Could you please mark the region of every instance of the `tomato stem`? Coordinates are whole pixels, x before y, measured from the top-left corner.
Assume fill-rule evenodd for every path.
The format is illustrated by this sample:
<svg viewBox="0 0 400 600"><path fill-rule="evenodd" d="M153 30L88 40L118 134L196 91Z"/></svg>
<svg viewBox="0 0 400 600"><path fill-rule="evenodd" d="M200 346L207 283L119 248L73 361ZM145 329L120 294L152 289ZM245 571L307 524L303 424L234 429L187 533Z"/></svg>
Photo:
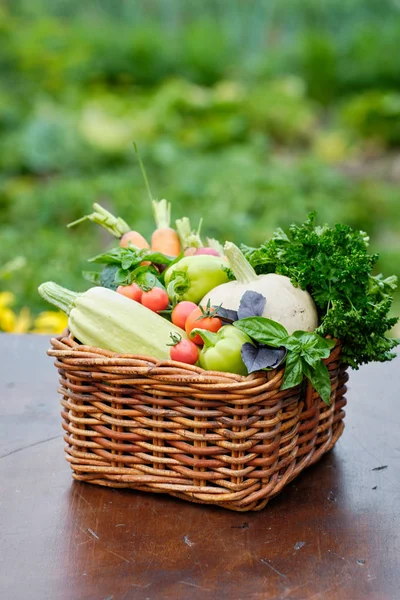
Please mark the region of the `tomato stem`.
<svg viewBox="0 0 400 600"><path fill-rule="evenodd" d="M170 335L172 342L167 344L167 346L175 346L181 342L182 338L182 337L179 333L175 333L171 332Z"/></svg>

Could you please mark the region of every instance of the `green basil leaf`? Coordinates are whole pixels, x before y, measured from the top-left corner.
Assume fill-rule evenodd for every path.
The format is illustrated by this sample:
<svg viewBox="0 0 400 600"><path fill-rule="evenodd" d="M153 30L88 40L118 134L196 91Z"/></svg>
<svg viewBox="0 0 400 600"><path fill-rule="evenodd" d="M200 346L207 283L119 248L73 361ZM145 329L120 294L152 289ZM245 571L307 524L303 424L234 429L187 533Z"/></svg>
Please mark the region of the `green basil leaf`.
<svg viewBox="0 0 400 600"><path fill-rule="evenodd" d="M303 368L305 376L308 378L314 388L320 396L323 401L328 405L330 405L331 388L331 384L328 370L325 364L320 360L317 365L312 367L309 365L303 363Z"/></svg>
<svg viewBox="0 0 400 600"><path fill-rule="evenodd" d="M141 265L134 270L130 272L129 277L129 283L135 282L144 291L148 291L152 289L156 285L163 287L159 282L157 278L158 272L152 265Z"/></svg>
<svg viewBox="0 0 400 600"><path fill-rule="evenodd" d="M284 378L282 383L281 390L289 389L298 385L302 382L303 376L303 370L302 363L300 355L294 352L289 352L286 359L285 372Z"/></svg>
<svg viewBox="0 0 400 600"><path fill-rule="evenodd" d="M286 347L287 349L292 351L295 352L301 353L302 349L302 345L300 341L296 338L292 336L289 336L281 340L282 345Z"/></svg>
<svg viewBox="0 0 400 600"><path fill-rule="evenodd" d="M333 339L328 338L324 338L328 345L330 350L331 350L335 347L336 343L337 342Z"/></svg>
<svg viewBox="0 0 400 600"><path fill-rule="evenodd" d="M321 361L321 356L317 353L302 350L301 354L301 358L310 366L313 368L314 367Z"/></svg>
<svg viewBox="0 0 400 600"><path fill-rule="evenodd" d="M156 252L142 252L141 255L141 260L149 261L153 263L160 264L170 265L175 259L164 254Z"/></svg>
<svg viewBox="0 0 400 600"><path fill-rule="evenodd" d="M126 249L120 248L114 248L109 251L105 253L96 256L87 260L90 262L105 264L121 264L122 258L126 253Z"/></svg>
<svg viewBox="0 0 400 600"><path fill-rule="evenodd" d="M126 269L119 268L116 272L114 277L114 281L117 286L120 285L129 285L131 282L130 274L129 270L124 270Z"/></svg>
<svg viewBox="0 0 400 600"><path fill-rule="evenodd" d="M332 346L331 341L321 336L314 332L296 331L291 335L301 342L302 346L306 348L313 348L323 350L329 350Z"/></svg>
<svg viewBox="0 0 400 600"><path fill-rule="evenodd" d="M140 264L141 259L132 254L125 254L121 259L121 268L125 270L127 270L131 268L133 264L138 263Z"/></svg>
<svg viewBox="0 0 400 600"><path fill-rule="evenodd" d="M137 274L134 280L140 288L144 291L150 291L153 287L157 286L162 287L154 273L148 270Z"/></svg>
<svg viewBox="0 0 400 600"><path fill-rule="evenodd" d="M274 321L264 317L250 317L236 321L232 324L242 331L258 342L274 347L280 347L282 344L282 340L288 337L288 332L282 325Z"/></svg>

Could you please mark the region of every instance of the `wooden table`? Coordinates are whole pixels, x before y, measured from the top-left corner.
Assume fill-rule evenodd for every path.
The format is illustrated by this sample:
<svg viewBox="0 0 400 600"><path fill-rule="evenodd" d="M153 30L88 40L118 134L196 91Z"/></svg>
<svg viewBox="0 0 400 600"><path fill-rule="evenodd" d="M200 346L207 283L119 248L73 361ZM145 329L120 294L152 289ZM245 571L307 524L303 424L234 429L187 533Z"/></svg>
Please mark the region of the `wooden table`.
<svg viewBox="0 0 400 600"><path fill-rule="evenodd" d="M260 513L237 513L188 503L165 496L109 489L72 481L69 467L64 458L57 392L57 374L51 359L45 355L49 340L45 337L0 335L0 598L6 600L47 600L199 599L260 600L268 599L375 600L400 598L400 391L399 360L384 364L371 364L350 375L345 433L333 452L302 474Z"/></svg>

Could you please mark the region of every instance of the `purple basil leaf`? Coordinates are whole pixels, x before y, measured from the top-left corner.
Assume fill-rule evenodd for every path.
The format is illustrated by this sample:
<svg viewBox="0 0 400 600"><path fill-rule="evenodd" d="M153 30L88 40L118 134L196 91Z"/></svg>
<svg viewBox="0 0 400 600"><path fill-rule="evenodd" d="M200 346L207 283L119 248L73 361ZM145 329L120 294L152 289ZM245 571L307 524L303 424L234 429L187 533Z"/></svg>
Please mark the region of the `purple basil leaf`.
<svg viewBox="0 0 400 600"><path fill-rule="evenodd" d="M215 308L217 312L217 316L223 321L225 321L231 323L237 320L238 320L238 315L237 311L232 310L223 308L222 306L214 306L213 304L213 308Z"/></svg>
<svg viewBox="0 0 400 600"><path fill-rule="evenodd" d="M258 317L263 315L263 311L266 303L266 298L261 294L251 290L247 290L243 295L241 299L238 311L238 315L239 319L244 319L244 318L257 316Z"/></svg>
<svg viewBox="0 0 400 600"><path fill-rule="evenodd" d="M249 374L256 371L264 369L275 369L283 362L286 357L287 350L283 347L277 348L272 348L265 345L254 345L250 343L246 343L242 345L241 353L242 359L247 369Z"/></svg>

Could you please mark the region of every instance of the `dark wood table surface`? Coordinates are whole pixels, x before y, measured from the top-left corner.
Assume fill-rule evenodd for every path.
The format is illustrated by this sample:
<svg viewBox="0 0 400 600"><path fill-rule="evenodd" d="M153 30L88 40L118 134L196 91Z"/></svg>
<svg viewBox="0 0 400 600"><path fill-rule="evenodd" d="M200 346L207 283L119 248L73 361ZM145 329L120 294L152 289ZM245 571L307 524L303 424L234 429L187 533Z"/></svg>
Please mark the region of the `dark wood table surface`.
<svg viewBox="0 0 400 600"><path fill-rule="evenodd" d="M379 600L400 598L400 359L384 364L372 364L350 374L345 432L333 451L314 466L305 471L262 511L257 513L236 513L213 507L192 504L165 496L111 489L73 481L63 451L56 368L45 353L49 339L39 336L16 336L2 334L0 338L0 599L17 600L229 599Z"/></svg>

